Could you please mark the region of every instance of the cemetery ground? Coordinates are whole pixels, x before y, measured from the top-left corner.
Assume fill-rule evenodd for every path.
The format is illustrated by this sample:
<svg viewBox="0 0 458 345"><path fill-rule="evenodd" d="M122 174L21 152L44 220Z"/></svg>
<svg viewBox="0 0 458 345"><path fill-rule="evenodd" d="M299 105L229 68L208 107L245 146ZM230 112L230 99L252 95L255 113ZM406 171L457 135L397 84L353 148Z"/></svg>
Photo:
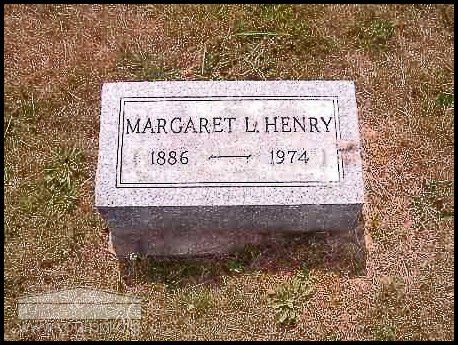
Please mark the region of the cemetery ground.
<svg viewBox="0 0 458 345"><path fill-rule="evenodd" d="M16 300L22 296L82 285L142 297L141 331L134 337L141 339L346 339L417 340L454 338L454 205L453 201L454 125L454 32L453 5L171 5L121 6L5 5L4 102L4 326L6 339L129 339L128 331L99 334L34 331L21 332ZM110 81L157 80L291 80L355 80L364 165L365 199L362 225L351 234L321 233L294 236L275 245L249 246L228 256L178 259L150 259L137 254L119 263L107 250L107 227L94 209L94 188L98 149L101 83Z"/></svg>

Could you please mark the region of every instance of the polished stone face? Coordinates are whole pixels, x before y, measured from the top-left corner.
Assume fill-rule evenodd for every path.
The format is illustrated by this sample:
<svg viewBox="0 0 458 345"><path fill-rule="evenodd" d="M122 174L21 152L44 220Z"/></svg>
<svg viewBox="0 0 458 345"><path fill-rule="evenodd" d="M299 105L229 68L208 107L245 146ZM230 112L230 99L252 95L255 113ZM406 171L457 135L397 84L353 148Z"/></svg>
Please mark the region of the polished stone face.
<svg viewBox="0 0 458 345"><path fill-rule="evenodd" d="M143 251L162 252L152 236L153 231L168 231L179 236L192 230L257 229L300 230L352 229L363 204L363 182L354 83L349 81L274 81L195 82L147 82L109 83L103 85L99 156L95 193L96 205L109 222L113 239L122 238L123 243L134 237L142 244ZM136 236L126 236L128 230L136 232ZM173 253L173 244L163 244Z"/></svg>
<svg viewBox="0 0 458 345"><path fill-rule="evenodd" d="M346 81L301 81L257 82L242 81L238 82L137 82L104 84L102 91L102 108L96 194L96 206L158 206L263 205L342 204L362 203L362 179L359 136L357 120L354 83Z"/></svg>
<svg viewBox="0 0 458 345"><path fill-rule="evenodd" d="M336 97L278 97L274 98L236 97L210 97L180 98L171 97L167 98L122 98L120 120L123 131L119 134L120 146L118 152L118 187L154 187L169 186L180 187L233 186L237 187L283 185L306 185L312 183L338 182L340 178L340 162L337 149L338 129L338 103Z"/></svg>

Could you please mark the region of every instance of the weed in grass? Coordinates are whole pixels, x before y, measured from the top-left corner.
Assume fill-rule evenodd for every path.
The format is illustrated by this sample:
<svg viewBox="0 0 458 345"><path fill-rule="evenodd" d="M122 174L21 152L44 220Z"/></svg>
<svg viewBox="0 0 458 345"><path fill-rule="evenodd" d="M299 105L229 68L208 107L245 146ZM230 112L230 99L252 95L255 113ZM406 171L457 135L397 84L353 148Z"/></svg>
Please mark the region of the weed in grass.
<svg viewBox="0 0 458 345"><path fill-rule="evenodd" d="M228 260L227 265L228 270L231 272L240 273L243 271L244 267L244 262L239 259L230 259L232 260Z"/></svg>
<svg viewBox="0 0 458 345"><path fill-rule="evenodd" d="M253 33L286 34L285 29L287 28L288 24L292 18L292 6L281 4L279 5L267 4L250 6L250 10L245 11L245 17L235 20L234 34ZM252 18L256 18L255 22Z"/></svg>
<svg viewBox="0 0 458 345"><path fill-rule="evenodd" d="M64 191L75 186L76 180L84 174L84 156L82 151L76 147L61 147L53 152L52 161L50 164L45 167L45 173L44 178L46 185L50 191Z"/></svg>
<svg viewBox="0 0 458 345"><path fill-rule="evenodd" d="M292 5L273 5L269 4L267 5L259 5L259 16L262 20L261 25L262 28L269 29L266 31L273 31L282 36L290 36L295 40L295 44L300 44L308 41L309 45L315 46L314 41L325 37L312 36L309 24L309 20L299 12L295 12Z"/></svg>
<svg viewBox="0 0 458 345"><path fill-rule="evenodd" d="M299 39L302 38L310 37L310 34L309 25L306 20L301 20L293 23L288 31L288 33Z"/></svg>
<svg viewBox="0 0 458 345"><path fill-rule="evenodd" d="M352 30L351 29L351 33L356 36L356 43L358 48L374 52L382 51L386 49L389 41L394 35L395 31L394 24L391 20L376 18L375 19L365 20L362 22Z"/></svg>
<svg viewBox="0 0 458 345"><path fill-rule="evenodd" d="M64 213L72 209L77 199L77 182L84 172L84 156L81 150L75 147L70 148L64 147L53 152L53 158L51 163L45 167L44 183L44 192L47 197L47 205L52 214L59 214Z"/></svg>
<svg viewBox="0 0 458 345"><path fill-rule="evenodd" d="M304 276L303 269L299 275L294 275L287 280L275 293L272 298L273 300L273 307L275 311L275 316L278 323L284 325L291 325L295 324L300 316L301 307L310 299L313 293L313 289L308 278L308 272Z"/></svg>
<svg viewBox="0 0 458 345"><path fill-rule="evenodd" d="M449 108L453 108L454 106L454 95L450 93L444 92L439 92L436 98L435 97L435 102L437 105Z"/></svg>
<svg viewBox="0 0 458 345"><path fill-rule="evenodd" d="M47 200L45 207L50 215L55 215L60 216L65 213L71 211L74 207L77 200L77 192L74 186L65 189L61 189L52 191L47 188L45 193Z"/></svg>
<svg viewBox="0 0 458 345"><path fill-rule="evenodd" d="M139 77L143 77L146 73L149 66L149 59L150 59L149 55L143 52L131 52L130 51L123 53L117 53L117 67L123 71L132 74L138 75ZM159 78L163 76L162 73L157 73ZM158 72L162 72L159 69Z"/></svg>
<svg viewBox="0 0 458 345"><path fill-rule="evenodd" d="M421 116L416 118L417 123L415 129L419 133L430 140L433 145L442 150L444 149L453 151L453 147L455 142L454 137L454 115L453 117L454 102L453 98L448 95L439 93L433 89L428 98L423 100L423 106L421 110Z"/></svg>
<svg viewBox="0 0 458 345"><path fill-rule="evenodd" d="M74 208L77 198L78 181L84 174L84 156L81 150L75 147L70 148L62 147L53 152L52 162L45 167L44 175L44 179L34 184L27 182L23 187L30 191L30 193L21 197L21 205L23 210L28 213L32 213L43 212L51 216L60 216L65 213L70 211Z"/></svg>
<svg viewBox="0 0 458 345"><path fill-rule="evenodd" d="M304 53L314 56L321 56L337 50L339 43L336 37L331 37L318 33L313 33L306 19L295 14L291 5L260 5L256 13L260 19L256 26L251 26L247 25L242 21L237 21L235 27L235 36L246 40L240 42L247 44L255 42L256 39L265 39L272 36L277 36L277 40L270 40L266 46L265 61L269 60L276 61L272 57L286 52L290 52L303 58ZM244 61L249 65L255 65L260 70L264 68L272 69L276 66L274 62L269 66L260 66L250 58L250 62ZM258 72L258 75L263 75Z"/></svg>
<svg viewBox="0 0 458 345"><path fill-rule="evenodd" d="M177 291L178 297L178 302L180 306L188 312L199 313L205 312L213 306L213 294L210 288L203 286L195 286L191 288Z"/></svg>

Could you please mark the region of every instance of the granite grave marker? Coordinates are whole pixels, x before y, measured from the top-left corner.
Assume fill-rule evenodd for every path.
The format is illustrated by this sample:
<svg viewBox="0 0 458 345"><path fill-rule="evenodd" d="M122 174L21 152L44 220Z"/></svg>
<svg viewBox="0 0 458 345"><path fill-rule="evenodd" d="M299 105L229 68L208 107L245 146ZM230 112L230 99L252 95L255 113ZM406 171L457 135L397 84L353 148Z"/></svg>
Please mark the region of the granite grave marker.
<svg viewBox="0 0 458 345"><path fill-rule="evenodd" d="M110 230L110 247L120 258L134 251L157 255L201 254L225 252L235 246L260 240L277 232L327 230L348 230L354 228L363 204L363 180L354 81L164 81L107 83L102 86L99 155L96 182L95 203L102 216L107 219Z"/></svg>

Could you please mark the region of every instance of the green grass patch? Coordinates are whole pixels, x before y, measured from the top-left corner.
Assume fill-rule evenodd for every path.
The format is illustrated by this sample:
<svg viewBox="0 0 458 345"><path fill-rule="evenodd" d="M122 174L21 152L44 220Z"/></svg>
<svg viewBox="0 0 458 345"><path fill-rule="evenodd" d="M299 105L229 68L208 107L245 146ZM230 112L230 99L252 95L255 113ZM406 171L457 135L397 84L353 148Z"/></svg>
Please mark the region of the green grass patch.
<svg viewBox="0 0 458 345"><path fill-rule="evenodd" d="M387 322L389 323L378 323L371 325L371 332L374 340L379 341L392 341L397 339L395 330L395 326L391 323Z"/></svg>
<svg viewBox="0 0 458 345"><path fill-rule="evenodd" d="M373 52L379 52L387 49L389 41L395 35L395 27L393 21L387 19L377 18L372 19L367 19L357 23L355 27L351 31L352 36L356 37L356 44L357 48Z"/></svg>
<svg viewBox="0 0 458 345"><path fill-rule="evenodd" d="M17 100L14 104L8 103L5 106L4 129L4 137L7 141L11 138L19 136L23 136L28 133L35 134L37 130L37 123L39 115L38 110L39 108L43 108L44 102L36 99L32 96L29 97L25 96Z"/></svg>
<svg viewBox="0 0 458 345"><path fill-rule="evenodd" d="M288 5L282 4L278 5L270 4L264 4L260 5L253 5L246 7L242 17L237 19L235 23L234 33L238 34L248 32L268 33L276 35L286 34L289 26L293 20L293 12L292 5Z"/></svg>
<svg viewBox="0 0 458 345"><path fill-rule="evenodd" d="M228 270L225 262L221 260L200 258L157 258L137 253L131 255L130 259L126 261L126 270L125 274L138 283L143 282L149 282L163 285L167 289L172 290L189 285L212 282L218 279L222 274L226 274Z"/></svg>
<svg viewBox="0 0 458 345"><path fill-rule="evenodd" d="M116 65L118 70L122 75L126 76L126 75L135 80L147 81L166 80L170 80L178 78L180 76L178 72L171 68L167 68L162 61L152 54L145 52L139 52L127 51L125 52L119 52L117 55Z"/></svg>
<svg viewBox="0 0 458 345"><path fill-rule="evenodd" d="M435 99L435 103L440 106L447 107L453 107L454 105L454 95L450 93L443 92L439 92L436 97Z"/></svg>
<svg viewBox="0 0 458 345"><path fill-rule="evenodd" d="M125 274L137 282L145 281L163 284L166 288L171 290L192 284L209 283L213 283L219 280L221 276L233 273L237 273L248 272L250 267L261 254L261 249L258 245L248 244L238 251L234 251L231 255L223 259L209 258L158 258L137 253L133 253L126 262L126 270Z"/></svg>
<svg viewBox="0 0 458 345"><path fill-rule="evenodd" d="M245 266L244 262L242 260L238 259L231 259L227 261L227 267L230 272L240 273L244 270Z"/></svg>
<svg viewBox="0 0 458 345"><path fill-rule="evenodd" d="M200 314L205 312L214 306L214 299L212 290L208 287L204 286L193 286L193 287L176 291L177 300L179 305L183 309L187 312L193 313Z"/></svg>
<svg viewBox="0 0 458 345"><path fill-rule="evenodd" d="M259 4L260 15L264 20L279 23L286 22L290 21L293 15L293 10L292 5L282 4Z"/></svg>
<svg viewBox="0 0 458 345"><path fill-rule="evenodd" d="M62 147L52 152L52 161L44 168L44 178L35 183L27 182L24 188L28 190L29 194L23 194L20 201L22 210L30 214L40 213L44 215L61 217L64 214L74 209L78 193L78 184L85 175L84 156L80 149L76 147Z"/></svg>
<svg viewBox="0 0 458 345"><path fill-rule="evenodd" d="M21 149L25 146L24 150L29 150L36 142L35 137L40 136L45 132L50 124L49 121L54 121L58 122L61 120L59 116L55 116L57 108L62 104L62 99L43 99L36 97L32 91L28 90L21 90L19 94L5 100L4 111L4 142L6 151L10 151L14 152Z"/></svg>

